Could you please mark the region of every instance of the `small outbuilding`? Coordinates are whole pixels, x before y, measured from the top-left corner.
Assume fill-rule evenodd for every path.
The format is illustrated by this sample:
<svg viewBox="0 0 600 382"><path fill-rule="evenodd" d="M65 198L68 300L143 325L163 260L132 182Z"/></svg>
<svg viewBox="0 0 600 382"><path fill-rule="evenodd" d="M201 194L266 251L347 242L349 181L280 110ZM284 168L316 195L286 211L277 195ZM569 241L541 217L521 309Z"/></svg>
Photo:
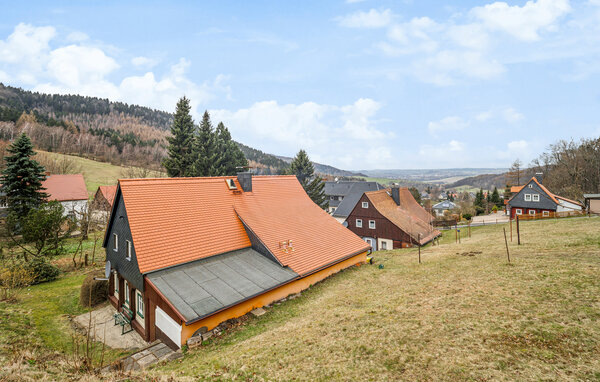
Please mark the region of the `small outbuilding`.
<svg viewBox="0 0 600 382"><path fill-rule="evenodd" d="M600 214L600 194L584 194L585 206L588 212L591 213Z"/></svg>
<svg viewBox="0 0 600 382"><path fill-rule="evenodd" d="M117 188L115 184L114 186L99 186L94 197L92 204L92 209L96 211L103 211L110 212L112 208L113 203Z"/></svg>

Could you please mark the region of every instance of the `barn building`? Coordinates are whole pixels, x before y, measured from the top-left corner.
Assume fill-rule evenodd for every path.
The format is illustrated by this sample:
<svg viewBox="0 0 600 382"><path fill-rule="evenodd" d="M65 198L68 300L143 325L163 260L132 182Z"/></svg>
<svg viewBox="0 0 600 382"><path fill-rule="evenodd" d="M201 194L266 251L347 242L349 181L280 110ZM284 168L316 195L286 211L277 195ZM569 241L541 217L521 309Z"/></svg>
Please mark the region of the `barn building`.
<svg viewBox="0 0 600 382"><path fill-rule="evenodd" d="M234 177L140 179L120 180L103 244L110 270L110 301L117 310L128 309L133 312L132 327L148 342L159 339L173 347L181 347L192 336L212 329L222 322L300 291L342 269L364 262L370 247L311 201L295 176L253 176L247 172Z"/></svg>
<svg viewBox="0 0 600 382"><path fill-rule="evenodd" d="M370 244L373 250L387 250L410 247L414 245L423 245L431 241L442 233L434 229L431 223L434 218L423 207L418 204L408 189L404 188L392 187L394 188L374 191L364 193L346 220L347 227Z"/></svg>

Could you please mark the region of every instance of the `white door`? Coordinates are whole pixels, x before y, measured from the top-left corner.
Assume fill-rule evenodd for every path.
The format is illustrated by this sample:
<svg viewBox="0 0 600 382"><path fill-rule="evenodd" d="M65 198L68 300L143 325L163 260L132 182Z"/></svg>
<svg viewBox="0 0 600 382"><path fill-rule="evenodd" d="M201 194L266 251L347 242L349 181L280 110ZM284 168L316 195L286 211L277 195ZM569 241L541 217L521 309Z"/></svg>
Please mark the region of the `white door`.
<svg viewBox="0 0 600 382"><path fill-rule="evenodd" d="M157 306L155 312L155 325L170 339L179 347L181 347L181 326L170 317L170 316Z"/></svg>

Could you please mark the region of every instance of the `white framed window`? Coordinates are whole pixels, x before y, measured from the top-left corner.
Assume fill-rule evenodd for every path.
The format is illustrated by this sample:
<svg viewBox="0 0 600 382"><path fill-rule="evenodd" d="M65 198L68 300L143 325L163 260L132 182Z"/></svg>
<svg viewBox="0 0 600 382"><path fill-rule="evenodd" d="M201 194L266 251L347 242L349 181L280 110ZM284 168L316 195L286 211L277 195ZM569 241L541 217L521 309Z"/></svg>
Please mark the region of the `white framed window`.
<svg viewBox="0 0 600 382"><path fill-rule="evenodd" d="M532 194L532 201L537 202L541 201L540 200L540 195L538 194Z"/></svg>
<svg viewBox="0 0 600 382"><path fill-rule="evenodd" d="M132 245L131 241L127 240L126 241L126 259L130 261L132 256Z"/></svg>
<svg viewBox="0 0 600 382"><path fill-rule="evenodd" d="M516 209L516 215L522 215L522 209Z"/></svg>
<svg viewBox="0 0 600 382"><path fill-rule="evenodd" d="M113 234L113 251L118 251L118 234L114 233Z"/></svg>
<svg viewBox="0 0 600 382"><path fill-rule="evenodd" d="M372 239L368 238L364 238L365 242L369 244L371 246L373 246L373 242Z"/></svg>
<svg viewBox="0 0 600 382"><path fill-rule="evenodd" d="M376 228L376 224L374 220L369 220L369 229L374 229Z"/></svg>
<svg viewBox="0 0 600 382"><path fill-rule="evenodd" d="M124 291L125 297L124 295L124 300L126 304L129 304L130 300L129 302L130 288L127 280L124 280Z"/></svg>
<svg viewBox="0 0 600 382"><path fill-rule="evenodd" d="M114 294L117 295L118 295L119 291L119 282L118 275L116 272L112 275L114 275Z"/></svg>
<svg viewBox="0 0 600 382"><path fill-rule="evenodd" d="M549 211L544 211L542 212L543 216L549 216Z"/></svg>
<svg viewBox="0 0 600 382"><path fill-rule="evenodd" d="M532 199L532 195L530 194L524 194L524 200L527 201L531 201Z"/></svg>
<svg viewBox="0 0 600 382"><path fill-rule="evenodd" d="M356 219L356 227L358 228L362 228L362 219Z"/></svg>
<svg viewBox="0 0 600 382"><path fill-rule="evenodd" d="M529 215L535 215L536 213L536 211L534 210L530 210L528 211Z"/></svg>
<svg viewBox="0 0 600 382"><path fill-rule="evenodd" d="M386 241L382 241L381 244L381 249L383 250L387 250L387 243Z"/></svg>
<svg viewBox="0 0 600 382"><path fill-rule="evenodd" d="M136 290L136 313L139 317L144 318L144 302L142 293L138 290Z"/></svg>
<svg viewBox="0 0 600 382"><path fill-rule="evenodd" d="M362 202L362 208L368 208L369 206L368 202Z"/></svg>

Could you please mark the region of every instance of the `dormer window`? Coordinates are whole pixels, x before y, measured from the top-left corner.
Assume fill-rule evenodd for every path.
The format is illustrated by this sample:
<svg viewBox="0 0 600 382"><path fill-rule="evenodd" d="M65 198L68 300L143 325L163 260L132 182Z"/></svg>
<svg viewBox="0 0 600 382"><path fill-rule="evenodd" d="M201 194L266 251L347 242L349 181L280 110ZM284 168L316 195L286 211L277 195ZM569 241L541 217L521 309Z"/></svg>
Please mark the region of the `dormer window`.
<svg viewBox="0 0 600 382"><path fill-rule="evenodd" d="M362 202L362 208L367 208L369 207L369 203L367 202Z"/></svg>
<svg viewBox="0 0 600 382"><path fill-rule="evenodd" d="M131 241L127 240L126 241L126 259L130 261L132 256L132 245Z"/></svg>
<svg viewBox="0 0 600 382"><path fill-rule="evenodd" d="M118 251L118 234L114 233L113 234L113 251Z"/></svg>
<svg viewBox="0 0 600 382"><path fill-rule="evenodd" d="M233 179L226 179L226 181L227 185L230 190L236 190L237 188L237 187Z"/></svg>

